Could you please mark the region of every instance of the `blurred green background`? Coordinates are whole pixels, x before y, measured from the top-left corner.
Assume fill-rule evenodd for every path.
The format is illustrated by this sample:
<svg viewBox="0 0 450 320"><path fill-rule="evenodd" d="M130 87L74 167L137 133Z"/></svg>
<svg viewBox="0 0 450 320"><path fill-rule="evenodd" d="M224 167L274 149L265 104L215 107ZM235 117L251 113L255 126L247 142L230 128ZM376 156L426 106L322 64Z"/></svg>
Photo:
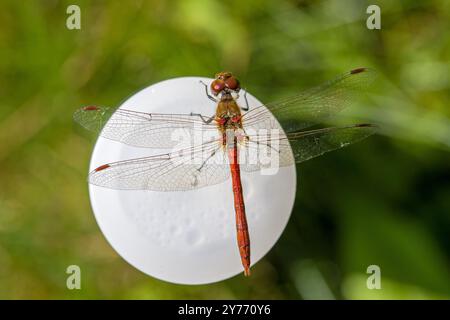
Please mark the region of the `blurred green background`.
<svg viewBox="0 0 450 320"><path fill-rule="evenodd" d="M313 1L215 1L193 0L165 1L24 1L2 0L0 12L0 299L148 298L152 299L213 298L365 299L450 298L450 0L361 1L357 0ZM75 130L71 115L76 108L90 104L117 106L129 96L152 83L179 76L211 76L224 69L233 71L249 91L265 102L288 95L360 66L373 67L380 74L366 107L357 109L357 118L381 125L380 134L355 145L300 165L298 195L292 217L283 236L267 256L254 266L252 278L246 279L241 275L212 285L185 286L166 283L141 274L116 254L100 232L90 208L86 178L93 141ZM65 269L71 264L80 265L82 272L82 290L67 290ZM369 4L378 4L382 11L382 30L368 30L366 9ZM381 266L382 290L368 290L366 268L373 264ZM66 9L72 3L81 7L81 30L68 30Z"/></svg>

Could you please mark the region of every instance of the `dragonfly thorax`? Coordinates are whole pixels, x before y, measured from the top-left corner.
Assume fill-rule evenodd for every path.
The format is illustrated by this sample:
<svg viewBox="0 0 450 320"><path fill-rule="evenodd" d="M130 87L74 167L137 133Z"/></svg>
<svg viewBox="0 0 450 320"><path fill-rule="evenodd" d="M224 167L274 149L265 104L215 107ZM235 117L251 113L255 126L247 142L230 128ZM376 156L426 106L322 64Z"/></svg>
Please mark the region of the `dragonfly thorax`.
<svg viewBox="0 0 450 320"><path fill-rule="evenodd" d="M241 115L240 108L234 99L221 99L217 105L216 116L216 121L221 129L233 129L242 128Z"/></svg>

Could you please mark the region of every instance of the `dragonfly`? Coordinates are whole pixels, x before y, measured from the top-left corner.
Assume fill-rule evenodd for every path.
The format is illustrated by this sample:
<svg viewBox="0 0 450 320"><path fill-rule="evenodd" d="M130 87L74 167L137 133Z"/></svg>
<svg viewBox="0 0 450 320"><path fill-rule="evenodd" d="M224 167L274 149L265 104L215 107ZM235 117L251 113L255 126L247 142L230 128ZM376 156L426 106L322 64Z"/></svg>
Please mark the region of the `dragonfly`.
<svg viewBox="0 0 450 320"><path fill-rule="evenodd" d="M96 106L88 106L78 109L74 114L74 120L87 129L96 132L102 137L135 147L172 149L157 155L106 163L89 172L88 182L97 186L121 190L184 191L210 186L231 179L235 212L237 244L245 277L250 275L250 240L240 172L250 172L266 170L273 164L251 155L263 148L265 152L270 152L279 168L300 163L330 151L339 149L368 137L377 131L377 125L363 123L339 127L316 128L317 125L355 103L373 81L375 72L368 68L357 68L344 73L329 81L275 102L250 108L246 95L237 78L231 72L218 72L209 85L200 81L199 90L205 90L205 98L214 101L217 109L210 115L194 113L176 114L152 113ZM209 133L209 139L174 151L177 142L172 138L175 130L182 130L188 134ZM241 105L236 101L243 90L245 105Z"/></svg>

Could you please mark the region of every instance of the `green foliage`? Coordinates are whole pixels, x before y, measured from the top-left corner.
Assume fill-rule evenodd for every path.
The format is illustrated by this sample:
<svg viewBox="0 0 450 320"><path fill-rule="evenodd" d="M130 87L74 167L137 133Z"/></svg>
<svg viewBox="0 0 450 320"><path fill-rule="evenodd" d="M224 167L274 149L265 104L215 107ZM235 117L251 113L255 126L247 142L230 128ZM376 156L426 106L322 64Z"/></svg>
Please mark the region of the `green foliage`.
<svg viewBox="0 0 450 320"><path fill-rule="evenodd" d="M450 298L450 160L450 5L448 0L420 1L361 1L357 0L309 1L211 1L189 0L167 1L75 1L81 8L82 30L69 30L65 27L67 6L74 1L22 1L6 0L1 3L0 18L0 298L10 299L25 298L125 298L148 299L188 298L386 298ZM379 77L368 102L345 112L345 123L370 122L380 125L380 134L355 145L300 165L298 196L291 220L284 234L271 253L254 267L252 277L246 280L241 276L216 284L201 286L172 285L146 276L130 266L113 251L100 232L90 209L86 183L86 174L92 143L73 128L72 112L80 106L89 104L117 106L128 96L151 83L179 76L213 76L218 70L229 69L239 76L244 87L262 100L267 102L320 83L361 65L378 70ZM65 268L70 264L79 264L83 272L82 290L67 291ZM382 9L382 30L366 29L366 7L375 2ZM381 266L383 290L368 290L365 285L367 265Z"/></svg>

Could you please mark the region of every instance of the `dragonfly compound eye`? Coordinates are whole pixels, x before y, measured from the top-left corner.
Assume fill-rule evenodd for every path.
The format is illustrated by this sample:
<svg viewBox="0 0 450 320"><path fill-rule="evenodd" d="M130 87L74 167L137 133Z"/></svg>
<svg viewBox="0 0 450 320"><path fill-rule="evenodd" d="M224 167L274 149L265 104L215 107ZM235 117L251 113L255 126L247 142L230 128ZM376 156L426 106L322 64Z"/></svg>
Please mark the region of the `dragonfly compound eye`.
<svg viewBox="0 0 450 320"><path fill-rule="evenodd" d="M239 91L240 87L239 81L233 76L230 77L225 80L225 82L226 86L231 90L235 91Z"/></svg>
<svg viewBox="0 0 450 320"><path fill-rule="evenodd" d="M224 81L219 79L215 79L211 84L211 89L214 95L218 95L225 87L226 85Z"/></svg>

